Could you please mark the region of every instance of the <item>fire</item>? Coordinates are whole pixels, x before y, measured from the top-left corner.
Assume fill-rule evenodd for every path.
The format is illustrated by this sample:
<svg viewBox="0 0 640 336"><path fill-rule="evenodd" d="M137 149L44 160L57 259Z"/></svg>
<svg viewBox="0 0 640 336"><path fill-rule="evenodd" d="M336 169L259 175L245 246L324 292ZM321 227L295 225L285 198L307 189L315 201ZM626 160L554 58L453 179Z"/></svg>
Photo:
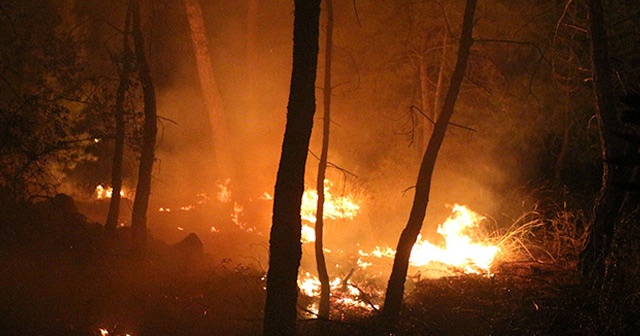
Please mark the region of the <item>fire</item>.
<svg viewBox="0 0 640 336"><path fill-rule="evenodd" d="M373 305L360 298L361 294L358 288L348 282L345 283L341 278L336 277L328 284L332 293L332 298L336 304L351 307L361 308L367 311L371 311L379 308L379 305ZM320 282L318 278L308 272L306 272L299 277L298 282L299 291L304 295L310 297L314 297L320 295ZM307 310L315 314L319 311L316 303L311 303L307 308Z"/></svg>
<svg viewBox="0 0 640 336"><path fill-rule="evenodd" d="M360 207L351 196L334 196L331 192L332 183L328 180L324 180L324 191L325 197L323 219L352 219L358 214ZM316 216L318 196L317 190L306 188L303 194L300 214L303 221L315 224L317 220ZM315 233L314 228L303 222L302 227L302 243L309 243L315 241Z"/></svg>
<svg viewBox="0 0 640 336"><path fill-rule="evenodd" d="M100 333L100 336L107 336L111 335L108 329L104 328L98 328L98 332ZM132 336L131 334L127 333L126 333L121 336ZM114 336L121 335L122 334L118 334Z"/></svg>
<svg viewBox="0 0 640 336"><path fill-rule="evenodd" d="M231 180L230 178L227 178L223 183L219 182L216 183L217 188L219 189L217 193L216 194L216 198L219 202L223 203L227 203L231 201L232 197L232 195L231 191L229 187Z"/></svg>
<svg viewBox="0 0 640 336"><path fill-rule="evenodd" d="M304 243L308 243L315 242L315 229L307 224L303 224L302 226L301 237L301 242Z"/></svg>
<svg viewBox="0 0 640 336"><path fill-rule="evenodd" d="M331 192L332 183L328 180L324 180L324 191L325 197L323 219L352 219L358 214L360 207L350 196L334 196ZM318 195L317 190L311 189L306 189L303 194L301 209L301 215L302 219L311 223L315 223L317 219L316 218Z"/></svg>
<svg viewBox="0 0 640 336"><path fill-rule="evenodd" d="M104 199L111 198L113 193L113 189L110 187L106 188L102 185L98 185L95 189L94 194L96 199L101 200L99 199ZM125 196L124 188L120 190L120 196L123 197Z"/></svg>
<svg viewBox="0 0 640 336"><path fill-rule="evenodd" d="M478 228L479 223L485 218L462 205L454 204L451 215L438 227L437 231L445 240L444 246L437 246L419 236L412 249L410 260L410 265L414 267L423 267L437 263L469 273L490 273L490 267L496 255L500 251L499 247L488 242L475 241L467 234L472 230ZM361 257L374 257L379 258L386 257L393 258L396 251L388 247L377 247L372 251L368 253L359 250ZM364 267L371 266L370 262L358 260L358 264Z"/></svg>

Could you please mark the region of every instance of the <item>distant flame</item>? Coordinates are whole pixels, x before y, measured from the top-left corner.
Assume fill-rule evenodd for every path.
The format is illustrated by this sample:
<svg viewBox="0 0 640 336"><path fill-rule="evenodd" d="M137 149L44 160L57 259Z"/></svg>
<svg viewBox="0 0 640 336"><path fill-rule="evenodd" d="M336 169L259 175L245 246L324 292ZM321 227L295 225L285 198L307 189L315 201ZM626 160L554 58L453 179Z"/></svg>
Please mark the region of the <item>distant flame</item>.
<svg viewBox="0 0 640 336"><path fill-rule="evenodd" d="M231 201L232 197L232 194L229 185L231 181L228 177L223 183L219 182L216 183L216 187L217 186L219 190L216 194L216 198L219 202L223 203L227 203Z"/></svg>
<svg viewBox="0 0 640 336"><path fill-rule="evenodd" d="M108 329L102 328L98 328L98 330L101 336L107 336L111 335ZM127 333L125 334L121 335L123 336L132 336L131 334Z"/></svg>
<svg viewBox="0 0 640 336"><path fill-rule="evenodd" d="M98 185L95 189L94 194L96 199L101 200L99 199L104 199L111 198L113 193L113 188L110 187L106 188L102 185ZM124 189L120 189L120 196L124 198L125 194Z"/></svg>

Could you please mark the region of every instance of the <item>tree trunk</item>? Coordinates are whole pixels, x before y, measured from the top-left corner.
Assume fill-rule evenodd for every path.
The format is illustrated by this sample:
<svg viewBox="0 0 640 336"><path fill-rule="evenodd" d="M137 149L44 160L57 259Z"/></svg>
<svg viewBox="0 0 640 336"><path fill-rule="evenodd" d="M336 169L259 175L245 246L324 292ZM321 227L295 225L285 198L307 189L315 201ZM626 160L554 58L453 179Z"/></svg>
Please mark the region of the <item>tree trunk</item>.
<svg viewBox="0 0 640 336"><path fill-rule="evenodd" d="M332 46L333 24L334 22L332 0L325 0L327 18L325 48L324 94L323 97L324 108L322 142L322 146L318 168L318 173L316 186L318 195L315 230L315 249L317 269L321 287L318 318L322 320L328 320L330 307L330 286L323 248L324 204L325 199L324 186L328 158L328 154L330 130L330 113L332 89L331 84Z"/></svg>
<svg viewBox="0 0 640 336"><path fill-rule="evenodd" d="M418 118L422 121L418 123L417 142L417 148L420 153L424 153L433 128L433 122L435 122L433 106L430 95L431 95L429 76L429 64L427 54L428 36L430 35L425 31L423 38L423 45L424 49L419 60L419 78L420 86L421 108L424 115L423 118Z"/></svg>
<svg viewBox="0 0 640 336"><path fill-rule="evenodd" d="M614 134L622 129L617 114L615 103L616 97L609 56L607 34L604 21L602 3L598 0L590 0L588 4L590 17L589 21L592 63L593 83L595 94L602 155L604 161L601 191L594 208L594 218L590 230L588 242L584 250L581 254L580 269L584 278L593 285L597 287L601 286L606 272L605 259L609 253L615 225L619 220L619 216L624 199L624 190L614 185L615 181L621 182L627 179L624 167L608 164L609 159L622 157L624 153L624 142Z"/></svg>
<svg viewBox="0 0 640 336"><path fill-rule="evenodd" d="M143 245L146 238L147 222L147 213L151 189L151 177L153 168L157 130L157 119L156 98L155 91L144 49L144 41L141 26L140 0L130 0L132 8L132 27L135 53L136 67L140 81L142 85L144 106L144 123L142 139L141 155L138 172L138 179L132 213L132 229L135 240L139 243L139 246Z"/></svg>
<svg viewBox="0 0 640 336"><path fill-rule="evenodd" d="M439 118L436 123L422 161L417 180L414 199L408 222L400 237L397 247L391 274L388 284L382 315L386 326L392 328L396 325L402 305L404 287L411 251L420 232L425 215L430 193L431 181L438 153L444 138L447 127L451 118L464 76L471 46L473 42L472 31L476 0L467 0L463 19L461 36L457 60Z"/></svg>
<svg viewBox="0 0 640 336"><path fill-rule="evenodd" d="M445 26L443 29L443 33L442 50L440 64L438 72L438 76L434 96L434 102L433 106L434 116L434 122L437 118L437 114L441 107L442 95L444 83L444 79L446 66L446 60L448 41L448 36L449 26L445 21Z"/></svg>
<svg viewBox="0 0 640 336"><path fill-rule="evenodd" d="M227 124L223 111L217 83L213 68L211 54L209 48L204 19L200 3L196 0L183 0L191 33L192 42L194 50L201 90L205 108L207 112L211 131L212 132L213 148L216 165L214 169L221 178L226 178L229 174L231 170L230 154L226 144L228 143L229 135Z"/></svg>
<svg viewBox="0 0 640 336"><path fill-rule="evenodd" d="M129 77L132 70L131 50L129 44L129 39L131 20L131 3L127 10L123 35L123 45L122 68L120 76L120 80L116 95L116 103L114 107L114 114L116 125L115 141L111 180L112 192L105 228L107 232L111 233L115 232L118 223L121 198L122 182L122 171L124 151L125 135L125 131L124 106L126 93L128 89L130 80Z"/></svg>
<svg viewBox="0 0 640 336"><path fill-rule="evenodd" d="M293 48L293 61L286 126L275 188L272 226L270 234L270 253L264 321L264 336L279 336L294 335L296 326L297 280L298 270L302 253L301 248L301 220L300 213L301 201L304 189L304 172L315 111L315 85L319 47L318 42L319 30L320 0L295 0Z"/></svg>
<svg viewBox="0 0 640 336"><path fill-rule="evenodd" d="M258 54L258 15L260 7L259 0L248 0L247 17L246 59L247 79L248 83L247 87L248 91L248 108L251 113L257 113L259 108L258 101L258 88L257 84L258 78L257 74L259 57Z"/></svg>

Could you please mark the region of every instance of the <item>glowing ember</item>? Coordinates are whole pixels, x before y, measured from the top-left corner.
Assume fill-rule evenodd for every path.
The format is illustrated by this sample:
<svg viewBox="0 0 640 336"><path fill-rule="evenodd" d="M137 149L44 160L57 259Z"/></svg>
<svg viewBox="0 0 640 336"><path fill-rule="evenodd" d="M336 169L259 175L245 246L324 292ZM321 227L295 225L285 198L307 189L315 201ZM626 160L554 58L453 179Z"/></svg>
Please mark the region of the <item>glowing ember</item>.
<svg viewBox="0 0 640 336"><path fill-rule="evenodd" d="M95 189L94 194L96 199L104 199L111 198L113 193L113 189L110 187L106 188L101 185L97 185ZM124 198L125 194L124 189L120 189L120 196Z"/></svg>
<svg viewBox="0 0 640 336"><path fill-rule="evenodd" d="M347 196L335 196L332 194L330 189L333 184L328 180L324 180L324 191L325 197L323 219L352 219L358 214L360 207L353 199ZM306 189L302 197L301 214L302 219L311 223L316 223L316 217L318 194L316 190L310 189Z"/></svg>
<svg viewBox="0 0 640 336"><path fill-rule="evenodd" d="M371 311L379 308L378 305L372 305L368 302L366 302L360 298L361 294L357 287L347 283L343 283L342 278L336 277L329 283L332 294L332 298L335 304L346 306L359 308ZM299 289L302 294L308 297L314 297L320 295L320 282L318 278L307 272L300 275L298 282ZM318 311L318 307L317 303L311 303L305 308L310 312L317 314Z"/></svg>
<svg viewBox="0 0 640 336"><path fill-rule="evenodd" d="M101 336L107 336L111 335L108 330L108 329L103 328L99 328L98 330ZM125 334L121 335L123 336L132 336L131 334L127 333Z"/></svg>

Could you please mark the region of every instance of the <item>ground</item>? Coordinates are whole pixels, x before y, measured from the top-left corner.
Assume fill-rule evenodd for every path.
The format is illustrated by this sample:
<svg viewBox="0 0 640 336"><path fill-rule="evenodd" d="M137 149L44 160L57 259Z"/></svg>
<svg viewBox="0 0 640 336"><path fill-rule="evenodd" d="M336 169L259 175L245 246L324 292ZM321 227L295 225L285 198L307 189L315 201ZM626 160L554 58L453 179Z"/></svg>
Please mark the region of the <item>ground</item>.
<svg viewBox="0 0 640 336"><path fill-rule="evenodd" d="M216 260L204 252L198 238L194 235L178 244L170 245L150 238L148 251L142 253L131 250L128 229L119 229L117 236L107 237L100 225L89 222L72 207L61 211L53 210L51 204L33 208L14 209L12 214L3 213L0 252L0 335L100 335L107 332L111 335L261 335L264 294L264 272L231 259ZM429 280L412 279L407 287L405 306L396 335L597 335L597 310L591 291L581 285L573 263L565 263L562 267L533 262L499 264L492 276L466 275ZM347 306L335 306L331 322L321 324L306 313L299 323L299 335L368 335L385 334L377 326L376 311L369 312ZM300 307L304 307L308 298L300 296Z"/></svg>

